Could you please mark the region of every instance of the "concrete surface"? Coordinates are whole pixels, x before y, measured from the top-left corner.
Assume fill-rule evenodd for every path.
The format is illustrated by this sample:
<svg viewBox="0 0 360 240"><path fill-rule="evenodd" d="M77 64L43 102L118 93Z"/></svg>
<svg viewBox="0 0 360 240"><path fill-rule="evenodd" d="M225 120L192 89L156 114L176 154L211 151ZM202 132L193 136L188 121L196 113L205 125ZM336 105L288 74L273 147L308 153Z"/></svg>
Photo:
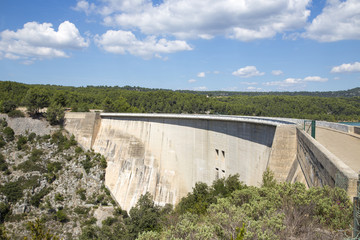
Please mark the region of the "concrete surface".
<svg viewBox="0 0 360 240"><path fill-rule="evenodd" d="M150 114L66 113L65 129L70 133L74 134L78 142L86 149L92 149L104 155L108 162L105 179L105 184L123 209L128 210L135 205L140 195L150 191L158 205L175 204L193 188L198 181L210 184L216 179L238 173L241 181L249 185L260 186L264 170L268 167L275 173L275 178L279 181L302 182L310 186L338 186L346 189L349 195L353 196L356 191L357 174L352 168L358 169L357 160L358 152L354 149L355 154L349 156L349 166L341 160L343 156L336 156L320 143L322 138L326 139L331 138L347 144L347 136L327 135L319 130L317 134L319 142L312 138L298 127L304 122L298 119L277 119L257 117L201 115L172 114ZM349 147L359 149L359 144L350 142ZM346 154L353 152L344 148ZM327 148L332 149L331 140ZM348 130L340 126L340 130ZM336 124L331 127L337 128ZM338 149L342 148L337 144Z"/></svg>
<svg viewBox="0 0 360 240"><path fill-rule="evenodd" d="M316 140L336 156L339 158L352 169L356 172L360 172L360 135L350 134L346 134L343 132L321 127L316 127Z"/></svg>

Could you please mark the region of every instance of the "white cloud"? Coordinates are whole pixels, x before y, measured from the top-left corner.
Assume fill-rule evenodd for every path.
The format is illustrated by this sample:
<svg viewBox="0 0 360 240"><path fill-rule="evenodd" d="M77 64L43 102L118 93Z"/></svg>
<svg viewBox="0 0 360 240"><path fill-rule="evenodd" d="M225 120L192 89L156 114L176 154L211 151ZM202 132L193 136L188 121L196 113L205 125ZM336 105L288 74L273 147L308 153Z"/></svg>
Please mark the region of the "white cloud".
<svg viewBox="0 0 360 240"><path fill-rule="evenodd" d="M28 59L25 62L47 58L68 57L64 50L75 49L81 49L89 46L89 42L82 37L74 24L68 21L59 24L58 31L55 31L51 23L45 23L29 22L25 24L23 28L16 31L6 30L0 33L0 52L5 58L12 59Z"/></svg>
<svg viewBox="0 0 360 240"><path fill-rule="evenodd" d="M307 7L311 0L279 0L275 1L263 0L203 0L199 1L189 0L165 0L160 4L154 7L151 0L102 0L96 8L96 12L102 14L104 18L103 20L106 25L119 27L124 29L139 30L143 33L149 35L170 35L180 38L195 38L210 39L216 36L224 36L242 41L249 41L257 39L270 38L274 36L278 33L283 33L305 27L310 12ZM81 0L75 8L81 10L89 12L92 5L85 0Z"/></svg>
<svg viewBox="0 0 360 240"><path fill-rule="evenodd" d="M198 80L192 79L188 80L189 83L194 83Z"/></svg>
<svg viewBox="0 0 360 240"><path fill-rule="evenodd" d="M355 63L350 63L339 65L341 66L336 66L331 69L331 73L336 73L353 72L360 72L360 62L353 62Z"/></svg>
<svg viewBox="0 0 360 240"><path fill-rule="evenodd" d="M281 75L284 73L280 70L273 70L271 73L272 75L277 76Z"/></svg>
<svg viewBox="0 0 360 240"><path fill-rule="evenodd" d="M259 88L250 86L246 88L246 90L251 91L261 91L262 89L263 88Z"/></svg>
<svg viewBox="0 0 360 240"><path fill-rule="evenodd" d="M237 76L243 78L247 78L251 77L260 76L264 75L266 73L258 71L255 66L247 66L243 68L241 68L233 72L232 75Z"/></svg>
<svg viewBox="0 0 360 240"><path fill-rule="evenodd" d="M213 73L214 74L220 74L220 71L215 70Z"/></svg>
<svg viewBox="0 0 360 240"><path fill-rule="evenodd" d="M197 77L204 78L205 76L205 72L201 72L197 74Z"/></svg>
<svg viewBox="0 0 360 240"><path fill-rule="evenodd" d="M199 86L201 87L197 87L193 88L193 90L198 91L205 91L209 89L205 86Z"/></svg>
<svg viewBox="0 0 360 240"><path fill-rule="evenodd" d="M256 85L259 83L255 82L240 82L240 84L247 85Z"/></svg>
<svg viewBox="0 0 360 240"><path fill-rule="evenodd" d="M317 76L309 76L302 79L303 78L288 78L282 81L275 81L263 83L265 84L263 85L270 86L288 87L297 86L295 85L302 86L306 86L306 83L311 82L324 82L328 81L328 79Z"/></svg>
<svg viewBox="0 0 360 240"><path fill-rule="evenodd" d="M317 76L309 76L305 78L304 77L303 81L308 82L324 82L328 81L328 78L324 78Z"/></svg>
<svg viewBox="0 0 360 240"><path fill-rule="evenodd" d="M82 11L86 13L87 15L95 11L96 7L95 4L91 3L90 5L87 1L83 0L79 0L81 1L78 1L76 6L72 8L77 11Z"/></svg>
<svg viewBox="0 0 360 240"><path fill-rule="evenodd" d="M95 42L106 51L117 54L124 54L128 53L133 55L142 57L145 59L149 59L155 56L160 58L160 54L172 53L180 51L188 51L193 49L184 41L178 40L171 41L164 38L158 39L154 36L149 36L142 40L137 39L135 35L132 32L119 30L118 31L110 30L101 36L97 35L95 37Z"/></svg>
<svg viewBox="0 0 360 240"><path fill-rule="evenodd" d="M342 40L360 40L360 0L349 0L345 1L335 0L329 0L322 13L315 18L310 25L306 28L307 32L305 32L304 37L316 40L322 42L330 42Z"/></svg>

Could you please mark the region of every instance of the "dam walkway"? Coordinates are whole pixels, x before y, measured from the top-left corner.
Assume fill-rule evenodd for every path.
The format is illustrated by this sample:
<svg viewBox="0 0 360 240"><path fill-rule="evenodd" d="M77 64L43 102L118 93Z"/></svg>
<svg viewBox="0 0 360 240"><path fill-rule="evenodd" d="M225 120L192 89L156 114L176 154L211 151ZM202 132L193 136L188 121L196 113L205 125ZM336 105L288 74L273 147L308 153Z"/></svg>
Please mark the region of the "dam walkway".
<svg viewBox="0 0 360 240"><path fill-rule="evenodd" d="M347 165L357 173L359 173L360 169L360 135L351 133L347 133L324 127L316 127L316 135L315 139L332 153L340 159Z"/></svg>

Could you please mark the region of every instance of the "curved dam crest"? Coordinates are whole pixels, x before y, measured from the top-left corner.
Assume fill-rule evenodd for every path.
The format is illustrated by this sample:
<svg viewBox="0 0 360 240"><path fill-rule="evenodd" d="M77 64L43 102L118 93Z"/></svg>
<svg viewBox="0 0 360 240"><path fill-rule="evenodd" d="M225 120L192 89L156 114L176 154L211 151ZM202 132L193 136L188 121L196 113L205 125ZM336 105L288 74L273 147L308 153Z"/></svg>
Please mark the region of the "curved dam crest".
<svg viewBox="0 0 360 240"><path fill-rule="evenodd" d="M324 181L331 181L335 178L322 179L318 167L313 162L299 161L299 150L298 131L295 124L287 121L273 119L246 117L198 115L154 114L67 113L65 128L69 133L74 134L79 144L86 149L91 149L105 156L108 164L105 177L105 184L122 208L128 211L135 204L141 195L150 192L153 196L156 204L161 205L168 203L175 204L190 191L198 181L210 184L216 179L239 173L241 181L249 185L257 186L261 184L263 171L268 167L274 172L277 180L294 182L299 181L311 185L335 184L336 180L328 184ZM346 182L349 178L340 179ZM303 169L310 171L308 175ZM304 146L304 140L300 143Z"/></svg>

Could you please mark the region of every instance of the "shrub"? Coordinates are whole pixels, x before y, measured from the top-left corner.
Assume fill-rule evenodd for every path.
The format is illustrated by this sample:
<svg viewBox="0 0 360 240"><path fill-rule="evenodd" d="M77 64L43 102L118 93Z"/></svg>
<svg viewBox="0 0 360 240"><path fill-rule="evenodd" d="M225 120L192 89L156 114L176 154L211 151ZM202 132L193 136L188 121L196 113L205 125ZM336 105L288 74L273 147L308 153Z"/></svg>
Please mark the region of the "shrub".
<svg viewBox="0 0 360 240"><path fill-rule="evenodd" d="M3 130L4 136L5 134L5 139L9 142L14 140L14 136L15 134L13 129L9 127L5 127Z"/></svg>
<svg viewBox="0 0 360 240"><path fill-rule="evenodd" d="M9 204L3 203L5 202L0 202L0 223L1 225L4 221L6 217L10 212L10 208ZM0 238L1 240L1 235Z"/></svg>
<svg viewBox="0 0 360 240"><path fill-rule="evenodd" d="M30 133L28 137L28 141L31 142L36 138L36 134L33 132L31 133Z"/></svg>
<svg viewBox="0 0 360 240"><path fill-rule="evenodd" d="M5 158L0 152L0 171L6 171L8 168L6 161L5 162Z"/></svg>
<svg viewBox="0 0 360 240"><path fill-rule="evenodd" d="M63 168L61 167L63 167L61 162L50 162L52 163L48 163L47 166L48 173L56 173L60 170Z"/></svg>
<svg viewBox="0 0 360 240"><path fill-rule="evenodd" d="M8 201L12 203L16 203L19 199L23 197L23 189L20 182L18 181L16 182L9 182L4 185L1 187L0 188L0 192L6 196Z"/></svg>
<svg viewBox="0 0 360 240"><path fill-rule="evenodd" d="M56 220L63 223L67 222L69 219L67 215L64 210L59 210L56 212L55 219Z"/></svg>
<svg viewBox="0 0 360 240"><path fill-rule="evenodd" d="M35 222L28 222L27 224L27 228L31 233L31 239L38 240L42 239L51 240L55 240L59 239L59 237L50 233L48 230L46 230L44 222L39 219L36 219Z"/></svg>
<svg viewBox="0 0 360 240"><path fill-rule="evenodd" d="M82 188L78 189L76 192L80 197L81 200L86 201L86 190Z"/></svg>
<svg viewBox="0 0 360 240"><path fill-rule="evenodd" d="M76 153L79 154L83 152L82 148L80 147L76 147L75 150Z"/></svg>
<svg viewBox="0 0 360 240"><path fill-rule="evenodd" d="M0 148L1 148L6 145L6 143L3 137L0 135Z"/></svg>
<svg viewBox="0 0 360 240"><path fill-rule="evenodd" d="M61 202L64 201L64 197L59 193L56 193L54 197L54 200L57 201Z"/></svg>
<svg viewBox="0 0 360 240"><path fill-rule="evenodd" d="M41 165L37 164L32 160L28 160L22 163L17 166L17 169L22 171L26 173L26 172L39 171L40 173L44 173L47 171Z"/></svg>
<svg viewBox="0 0 360 240"><path fill-rule="evenodd" d="M43 151L39 149L33 149L29 158L29 160L34 161L32 162L36 162L40 160L42 159L40 158L43 153Z"/></svg>
<svg viewBox="0 0 360 240"><path fill-rule="evenodd" d="M81 162L81 163L87 174L89 174L90 170L93 166L93 162L92 164L91 159L88 155L86 155L86 159Z"/></svg>
<svg viewBox="0 0 360 240"><path fill-rule="evenodd" d="M15 110L17 106L16 107L16 103L10 100L6 101L5 100L2 104L2 110L4 113L8 113Z"/></svg>
<svg viewBox="0 0 360 240"><path fill-rule="evenodd" d="M12 118L16 118L25 117L24 113L22 111L18 110L14 110L10 112L9 111L8 116Z"/></svg>
<svg viewBox="0 0 360 240"><path fill-rule="evenodd" d="M100 166L102 169L106 169L107 167L107 162L104 156L102 156L100 160Z"/></svg>
<svg viewBox="0 0 360 240"><path fill-rule="evenodd" d="M91 208L88 208L79 206L75 208L74 211L76 214L81 215L87 215L89 213L90 209Z"/></svg>
<svg viewBox="0 0 360 240"><path fill-rule="evenodd" d="M43 188L40 192L32 196L30 200L30 204L36 207L40 207L39 206L42 200L52 189L50 188Z"/></svg>
<svg viewBox="0 0 360 240"><path fill-rule="evenodd" d="M24 149L25 146L27 142L27 138L24 136L20 135L17 142L17 149L20 150Z"/></svg>
<svg viewBox="0 0 360 240"><path fill-rule="evenodd" d="M4 118L0 120L1 126L3 128L7 127L8 125L8 124L5 118Z"/></svg>

